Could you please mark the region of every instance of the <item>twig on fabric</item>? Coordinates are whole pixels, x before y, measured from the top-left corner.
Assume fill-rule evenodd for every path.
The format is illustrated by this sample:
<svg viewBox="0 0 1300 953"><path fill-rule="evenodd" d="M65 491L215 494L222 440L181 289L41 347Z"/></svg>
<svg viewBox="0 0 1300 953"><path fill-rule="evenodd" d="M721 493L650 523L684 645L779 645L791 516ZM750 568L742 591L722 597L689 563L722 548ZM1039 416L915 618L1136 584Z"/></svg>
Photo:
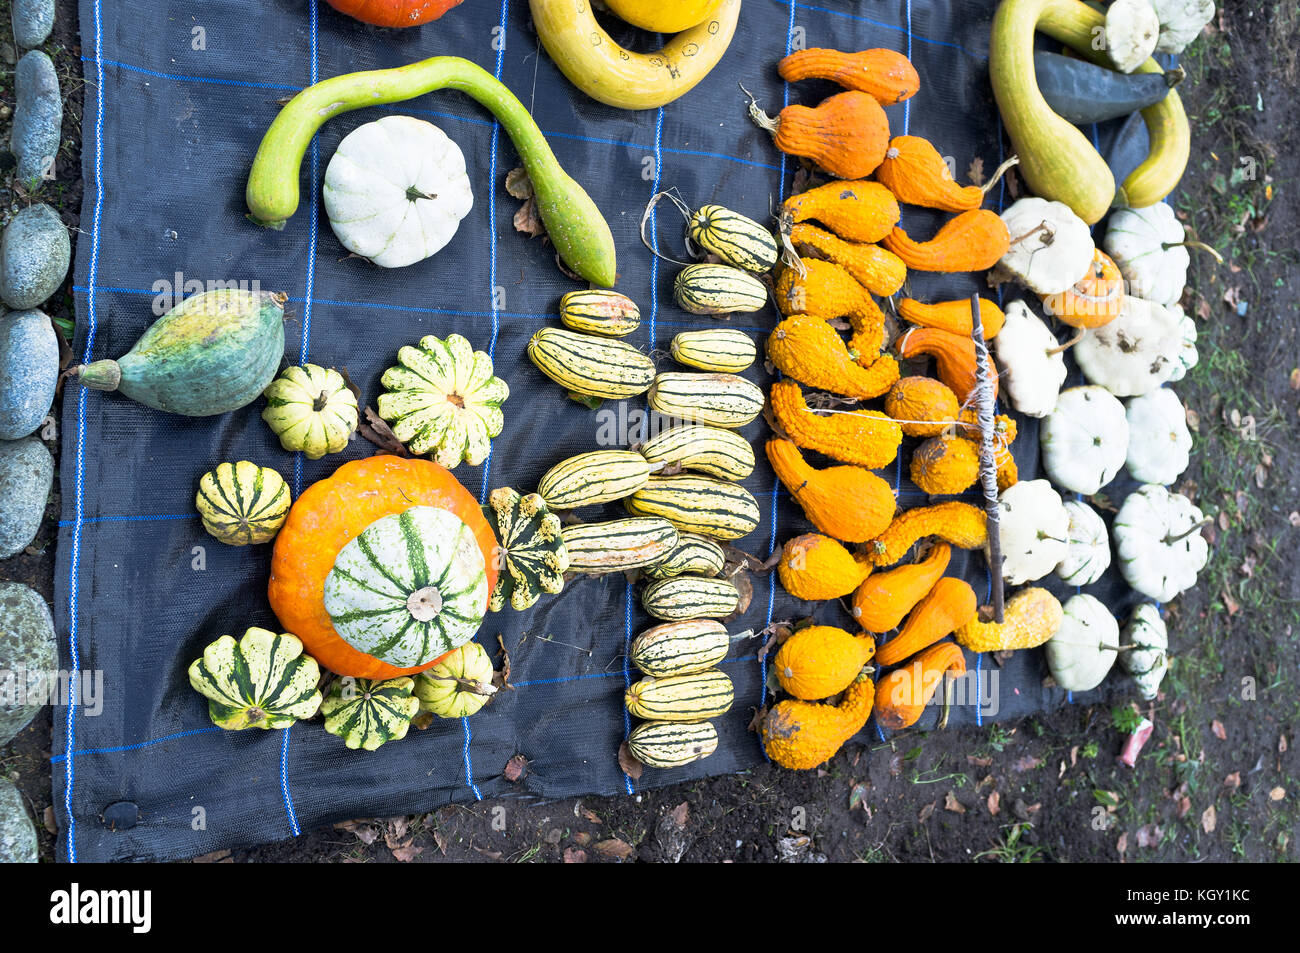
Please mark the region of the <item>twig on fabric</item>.
<svg viewBox="0 0 1300 953"><path fill-rule="evenodd" d="M991 579L993 618L996 623L1003 623L1004 599L997 477L997 467L994 434L994 391L990 357L983 332L979 294L973 294L971 302L972 334L975 350L978 381L974 393L980 429L980 482L984 497L987 520L988 549L987 554Z"/></svg>

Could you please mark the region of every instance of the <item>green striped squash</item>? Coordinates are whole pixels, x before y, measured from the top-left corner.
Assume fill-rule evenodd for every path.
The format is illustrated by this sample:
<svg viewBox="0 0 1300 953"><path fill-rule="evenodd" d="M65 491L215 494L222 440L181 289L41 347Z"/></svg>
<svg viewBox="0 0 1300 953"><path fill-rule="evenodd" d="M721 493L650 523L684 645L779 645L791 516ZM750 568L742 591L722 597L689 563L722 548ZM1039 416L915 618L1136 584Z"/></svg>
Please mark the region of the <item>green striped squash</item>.
<svg viewBox="0 0 1300 953"><path fill-rule="evenodd" d="M756 343L745 332L730 328L710 328L681 332L675 335L670 345L670 355L679 363L705 371L734 373L742 371L752 365L757 355Z"/></svg>
<svg viewBox="0 0 1300 953"><path fill-rule="evenodd" d="M571 525L564 527L562 532L571 571L590 573L616 572L645 566L659 561L676 547L678 532L667 519L635 517L603 522Z"/></svg>
<svg viewBox="0 0 1300 953"><path fill-rule="evenodd" d="M321 706L326 731L343 739L349 749L375 750L387 742L404 738L420 708L419 699L413 696L414 682L409 676L385 680L375 680L344 677L335 681Z"/></svg>
<svg viewBox="0 0 1300 953"><path fill-rule="evenodd" d="M731 643L725 626L713 620L697 619L654 626L637 636L631 643L629 657L633 664L646 675L661 677L692 674L705 671L724 659Z"/></svg>
<svg viewBox="0 0 1300 953"><path fill-rule="evenodd" d="M277 471L244 460L235 463L223 462L201 478L195 503L205 530L223 543L234 546L264 543L273 539L286 520L291 503L289 488Z"/></svg>
<svg viewBox="0 0 1300 953"><path fill-rule="evenodd" d="M500 611L507 603L517 611L529 608L539 599L541 593L559 593L564 587L564 574L568 568L568 555L562 539L562 527L559 517L552 513L538 494L522 495L511 487L497 487L489 496L488 517L494 518L500 543L497 581L490 599L490 611Z"/></svg>
<svg viewBox="0 0 1300 953"><path fill-rule="evenodd" d="M203 655L188 667L190 687L208 699L209 715L214 724L225 730L284 728L299 720L313 717L323 701L318 686L320 671L316 661L304 653L303 643L291 633L277 634L263 628L249 627L239 641L228 635L223 635L204 649Z"/></svg>
<svg viewBox="0 0 1300 953"><path fill-rule="evenodd" d="M341 549L323 587L324 606L337 633L352 647L398 668L421 667L470 640L481 624L489 598L484 558L472 530L451 512L432 506L418 506L374 521Z"/></svg>
<svg viewBox="0 0 1300 953"><path fill-rule="evenodd" d="M667 466L674 465L724 480L742 480L751 474L755 466L755 454L749 442L732 430L698 425L687 425L662 431L641 447L640 453L651 463L662 463Z"/></svg>
<svg viewBox="0 0 1300 953"><path fill-rule="evenodd" d="M757 311L765 306L768 295L766 286L755 276L741 269L729 265L705 263L687 266L675 277L674 296L679 306L694 315L745 313Z"/></svg>
<svg viewBox="0 0 1300 953"><path fill-rule="evenodd" d="M665 416L683 419L694 423L729 428L743 427L758 417L764 406L763 390L749 380L732 374L695 372L667 372L656 375L649 390L648 401L652 409Z"/></svg>
<svg viewBox="0 0 1300 953"><path fill-rule="evenodd" d="M693 533L679 532L677 546L662 560L644 568L643 573L653 579L669 578L688 573L704 576L715 576L721 573L725 565L725 555L721 547L711 539Z"/></svg>
<svg viewBox="0 0 1300 953"><path fill-rule="evenodd" d="M612 337L622 337L636 330L640 323L639 307L629 297L613 291L592 289L569 292L562 297L560 304L560 319L562 324L575 331Z"/></svg>
<svg viewBox="0 0 1300 953"><path fill-rule="evenodd" d="M739 608L740 595L735 586L727 580L687 576L679 576L649 584L642 594L642 605L646 612L653 617L666 621L681 621L699 618L723 618L735 612Z"/></svg>
<svg viewBox="0 0 1300 953"><path fill-rule="evenodd" d="M575 332L560 328L546 327L536 332L527 345L527 355L543 373L571 392L590 397L618 399L636 396L645 392L654 381L655 371L653 362L648 356L625 342Z"/></svg>
<svg viewBox="0 0 1300 953"><path fill-rule="evenodd" d="M628 750L637 760L649 767L666 768L679 767L707 757L717 749L718 735L713 725L707 721L685 723L667 722L646 722L637 726L628 736Z"/></svg>
<svg viewBox="0 0 1300 953"><path fill-rule="evenodd" d="M691 241L722 259L729 264L756 274L761 274L770 270L778 260L777 243L771 231L752 219L718 205L711 204L700 207L688 220L688 235Z"/></svg>
<svg viewBox="0 0 1300 953"><path fill-rule="evenodd" d="M461 646L428 669L416 675L414 693L418 699L422 710L444 718L468 717L478 712L495 694L498 689L494 684L494 671L490 657L480 643L472 641Z"/></svg>
<svg viewBox="0 0 1300 953"><path fill-rule="evenodd" d="M762 513L753 495L743 486L702 476L681 474L669 476L652 476L642 488L625 500L625 508L635 516L659 517L672 523L678 530L724 540L736 539L751 533L759 524Z"/></svg>
<svg viewBox="0 0 1300 953"><path fill-rule="evenodd" d="M730 709L734 701L734 687L729 677L719 670L711 669L697 673L664 677L645 677L631 685L625 694L625 706L630 714L647 720L689 722L721 716Z"/></svg>
<svg viewBox="0 0 1300 953"><path fill-rule="evenodd" d="M643 486L652 471L651 464L638 452L622 450L599 450L580 454L566 459L546 472L539 483L538 492L548 505L556 509L569 509L622 499Z"/></svg>

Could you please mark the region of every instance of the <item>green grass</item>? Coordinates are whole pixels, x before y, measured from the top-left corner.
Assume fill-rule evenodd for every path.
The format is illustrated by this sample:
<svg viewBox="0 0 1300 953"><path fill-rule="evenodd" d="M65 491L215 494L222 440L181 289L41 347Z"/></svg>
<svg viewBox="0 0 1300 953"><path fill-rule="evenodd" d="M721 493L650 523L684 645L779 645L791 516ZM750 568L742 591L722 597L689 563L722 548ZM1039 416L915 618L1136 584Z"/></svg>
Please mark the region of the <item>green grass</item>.
<svg viewBox="0 0 1300 953"><path fill-rule="evenodd" d="M1022 843L1022 838L1027 831L1032 830L1033 826L1030 822L1021 822L1003 827L1003 836L995 841L993 847L975 855L975 861L986 860L1003 863L1026 863L1041 862L1047 859L1045 850L1039 846Z"/></svg>

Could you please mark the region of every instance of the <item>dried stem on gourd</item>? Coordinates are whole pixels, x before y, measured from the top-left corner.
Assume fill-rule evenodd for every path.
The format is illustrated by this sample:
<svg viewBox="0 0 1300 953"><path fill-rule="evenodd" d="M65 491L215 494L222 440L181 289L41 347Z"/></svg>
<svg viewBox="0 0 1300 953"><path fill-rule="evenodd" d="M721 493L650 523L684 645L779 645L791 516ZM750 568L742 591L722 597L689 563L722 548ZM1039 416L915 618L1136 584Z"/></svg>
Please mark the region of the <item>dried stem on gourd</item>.
<svg viewBox="0 0 1300 953"><path fill-rule="evenodd" d="M987 517L988 557L990 575L992 583L992 604L995 623L1004 622L1004 593L1003 588L995 434L994 394L990 371L991 360L983 332L979 294L974 294L971 299L972 333L976 356L977 378L975 397L980 432L979 455L979 473Z"/></svg>
<svg viewBox="0 0 1300 953"><path fill-rule="evenodd" d="M655 257L684 266L692 264L692 262L685 262L660 253L646 233L646 227L658 202L667 197L689 223L691 215L691 210L674 188L654 193L645 208L640 223L640 236L643 243ZM688 254L698 257L698 249L693 247L688 233L686 240Z"/></svg>
<svg viewBox="0 0 1300 953"><path fill-rule="evenodd" d="M1002 163L994 172L992 176L988 182L981 186L982 191L987 195L1009 169L1019 164L1020 160L1018 155L1013 155Z"/></svg>
<svg viewBox="0 0 1300 953"><path fill-rule="evenodd" d="M1070 339L1054 348L1047 350L1046 355L1053 356L1057 354L1062 353L1081 341L1085 335L1087 329L1079 329Z"/></svg>

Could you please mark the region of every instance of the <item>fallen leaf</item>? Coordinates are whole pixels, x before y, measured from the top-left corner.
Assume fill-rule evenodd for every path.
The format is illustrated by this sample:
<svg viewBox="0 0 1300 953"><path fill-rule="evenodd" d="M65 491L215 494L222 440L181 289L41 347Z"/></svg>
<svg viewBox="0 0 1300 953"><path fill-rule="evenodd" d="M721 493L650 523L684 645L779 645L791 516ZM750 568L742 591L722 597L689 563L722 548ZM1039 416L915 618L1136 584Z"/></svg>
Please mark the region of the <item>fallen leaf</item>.
<svg viewBox="0 0 1300 953"><path fill-rule="evenodd" d="M1214 832L1217 825L1217 814L1214 805L1209 805L1201 815L1201 825L1204 832L1208 834Z"/></svg>
<svg viewBox="0 0 1300 953"><path fill-rule="evenodd" d="M573 848L566 848L563 853L562 862L566 864L574 864L585 863L587 859L587 855L584 850Z"/></svg>
<svg viewBox="0 0 1300 953"><path fill-rule="evenodd" d="M1270 790L1269 795L1270 800L1275 802L1283 800L1286 796L1286 790L1281 786L1276 786Z"/></svg>
<svg viewBox="0 0 1300 953"><path fill-rule="evenodd" d="M1079 745L1073 745L1070 751L1070 766L1073 767L1077 765L1079 749Z"/></svg>
<svg viewBox="0 0 1300 953"><path fill-rule="evenodd" d="M1279 737L1277 748L1279 754L1287 753L1288 748L1288 742L1285 734L1281 734Z"/></svg>
<svg viewBox="0 0 1300 953"><path fill-rule="evenodd" d="M1217 719L1213 719L1211 725L1212 733L1220 740L1226 740L1226 730L1222 722Z"/></svg>
<svg viewBox="0 0 1300 953"><path fill-rule="evenodd" d="M603 859L624 862L634 854L634 848L623 840L616 838L612 838L596 843L593 848Z"/></svg>
<svg viewBox="0 0 1300 953"><path fill-rule="evenodd" d="M950 790L946 795L944 807L947 811L960 814L966 813L966 809L956 797L954 792Z"/></svg>
<svg viewBox="0 0 1300 953"><path fill-rule="evenodd" d="M362 843L368 846L374 843L379 837L379 830L365 821L349 820L350 821L339 822L333 825L335 829L352 832Z"/></svg>
<svg viewBox="0 0 1300 953"><path fill-rule="evenodd" d="M579 847L584 847L591 842L592 836L587 832L581 831L574 833L572 839Z"/></svg>
<svg viewBox="0 0 1300 953"><path fill-rule="evenodd" d="M1185 410L1185 416L1186 422L1190 430L1194 432L1199 432L1200 428L1200 421L1199 414L1188 406Z"/></svg>
<svg viewBox="0 0 1300 953"><path fill-rule="evenodd" d="M1239 603L1233 598L1225 587L1221 593L1221 597L1224 603L1226 609L1230 617L1235 616L1240 609Z"/></svg>
<svg viewBox="0 0 1300 953"><path fill-rule="evenodd" d="M1235 789L1240 788L1241 784L1241 776L1239 771L1228 774L1224 779L1223 786L1228 788Z"/></svg>
<svg viewBox="0 0 1300 953"><path fill-rule="evenodd" d="M364 438L384 451L404 457L410 457L409 453L404 445L394 434L387 422L383 420L373 408L366 406L364 410L364 422L359 423L358 432Z"/></svg>
<svg viewBox="0 0 1300 953"><path fill-rule="evenodd" d="M983 757L971 755L967 755L967 761L972 765L980 767L988 767L993 763L993 759L990 757Z"/></svg>
<svg viewBox="0 0 1300 953"><path fill-rule="evenodd" d="M523 203L516 212L512 220L515 230L531 238L547 235L546 229L538 210L535 197L529 196Z"/></svg>
<svg viewBox="0 0 1300 953"><path fill-rule="evenodd" d="M679 828L685 828L688 822L690 813L689 803L684 801L672 810L669 815L674 825Z"/></svg>
<svg viewBox="0 0 1300 953"><path fill-rule="evenodd" d="M936 802L930 802L923 806L918 813L918 822L924 823L933 813L936 806Z"/></svg>
<svg viewBox="0 0 1300 953"><path fill-rule="evenodd" d="M988 811L991 816L997 816L1000 812L1000 793L997 791L993 791L988 796L986 803Z"/></svg>
<svg viewBox="0 0 1300 953"><path fill-rule="evenodd" d="M1180 820L1188 814L1191 808L1191 801L1189 796L1183 796L1178 800L1177 809L1177 816Z"/></svg>
<svg viewBox="0 0 1300 953"><path fill-rule="evenodd" d="M421 731L426 730L433 724L434 716L432 712L421 712L412 719L411 725Z"/></svg>
<svg viewBox="0 0 1300 953"><path fill-rule="evenodd" d="M1300 511L1292 511L1288 516L1288 522L1294 527L1300 527Z"/></svg>
<svg viewBox="0 0 1300 953"><path fill-rule="evenodd" d="M44 826L49 833L57 836L58 832L56 817L54 809L52 805L46 807L43 813L43 822Z"/></svg>
<svg viewBox="0 0 1300 953"><path fill-rule="evenodd" d="M532 197L534 193L533 186L526 170L522 166L511 169L506 175L504 184L508 194L517 199L524 200Z"/></svg>
<svg viewBox="0 0 1300 953"><path fill-rule="evenodd" d="M233 863L233 858L229 849L211 852L192 858L192 863Z"/></svg>
<svg viewBox="0 0 1300 953"><path fill-rule="evenodd" d="M1296 367L1290 372L1289 379L1289 384L1292 390L1300 390L1300 367Z"/></svg>
<svg viewBox="0 0 1300 953"><path fill-rule="evenodd" d="M1122 861L1127 850L1128 842L1128 836L1126 832L1120 834L1116 845L1117 851Z"/></svg>
<svg viewBox="0 0 1300 953"><path fill-rule="evenodd" d="M901 774L903 762L903 754L900 752L896 752L891 756L888 769L891 777L897 777Z"/></svg>
<svg viewBox="0 0 1300 953"><path fill-rule="evenodd" d="M604 823L596 813L583 806L580 810L581 816L589 822L598 825Z"/></svg>
<svg viewBox="0 0 1300 953"><path fill-rule="evenodd" d="M1153 823L1149 823L1139 828L1136 832L1135 840L1138 847L1146 848L1153 847L1158 845L1162 836L1162 829L1157 825Z"/></svg>
<svg viewBox="0 0 1300 953"><path fill-rule="evenodd" d="M861 805L866 808L865 799L866 795L871 785L864 783L853 784L850 793L848 806L851 811Z"/></svg>
<svg viewBox="0 0 1300 953"><path fill-rule="evenodd" d="M1022 773L1034 770L1043 764L1043 759L1028 755L1024 755L1013 762L1011 766L1012 771L1018 773Z"/></svg>
<svg viewBox="0 0 1300 953"><path fill-rule="evenodd" d="M558 845L563 838L563 831L558 828L553 828L548 831L543 839L545 843L552 845Z"/></svg>
<svg viewBox="0 0 1300 953"><path fill-rule="evenodd" d="M492 850L485 848L474 846L473 849L481 855L493 860L500 860L502 856L502 852Z"/></svg>
<svg viewBox="0 0 1300 953"><path fill-rule="evenodd" d="M1257 487L1261 489L1265 487L1268 475L1268 470L1262 463L1256 465L1254 472L1254 481Z"/></svg>
<svg viewBox="0 0 1300 953"><path fill-rule="evenodd" d="M984 163L982 157L976 156L971 162L967 171L967 175L971 183L977 186L982 186L985 181L985 177L983 167Z"/></svg>
<svg viewBox="0 0 1300 953"><path fill-rule="evenodd" d="M640 779L644 765L632 755L626 741L619 746L617 758L619 766L627 776L633 780Z"/></svg>
<svg viewBox="0 0 1300 953"><path fill-rule="evenodd" d="M386 845L391 849L398 848L406 838L409 828L409 819L405 817L396 817L386 820L384 834Z"/></svg>
<svg viewBox="0 0 1300 953"><path fill-rule="evenodd" d="M447 843L445 837L440 830L435 829L432 833L433 840L441 855L446 856Z"/></svg>
<svg viewBox="0 0 1300 953"><path fill-rule="evenodd" d="M514 691L514 687L509 682L511 671L511 657L509 651L506 649L502 635L498 634L497 638L502 659L501 667L494 672L492 684L499 689L504 688Z"/></svg>
<svg viewBox="0 0 1300 953"><path fill-rule="evenodd" d="M521 754L516 754L507 761L503 773L504 778L510 782L518 782L526 775L528 762L526 758Z"/></svg>
<svg viewBox="0 0 1300 953"><path fill-rule="evenodd" d="M415 845L412 838L391 851L392 855L400 862L410 862L423 851L423 847Z"/></svg>

